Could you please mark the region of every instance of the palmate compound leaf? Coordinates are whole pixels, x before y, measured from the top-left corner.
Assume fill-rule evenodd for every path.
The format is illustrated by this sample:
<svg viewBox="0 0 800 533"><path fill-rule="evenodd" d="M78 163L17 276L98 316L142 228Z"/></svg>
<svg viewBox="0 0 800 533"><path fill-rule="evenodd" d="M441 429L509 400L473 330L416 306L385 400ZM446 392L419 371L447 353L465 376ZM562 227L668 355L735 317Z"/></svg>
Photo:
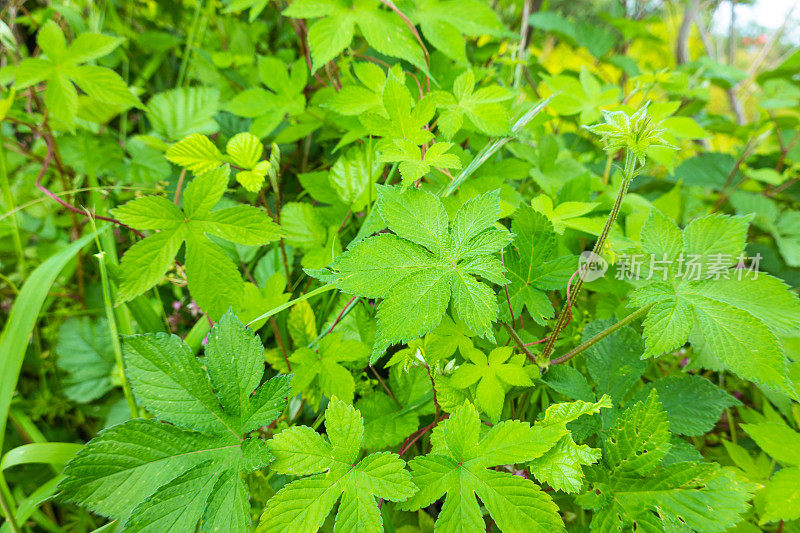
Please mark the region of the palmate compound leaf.
<svg viewBox="0 0 800 533"><path fill-rule="evenodd" d="M724 469L713 463L680 462L658 469L649 476L641 476L628 472L610 472L596 466L590 469L587 476L590 482L589 489L576 500L584 507L594 509L590 531L601 533L629 530L635 523L637 531L695 531L703 533L722 532L738 523L757 485L740 480L732 471Z"/></svg>
<svg viewBox="0 0 800 533"><path fill-rule="evenodd" d="M757 485L739 480L732 471L722 469L717 464L686 461L662 466L662 461L670 449L669 421L658 399L657 390L652 390L644 402L638 402L624 412L606 435L602 462L589 468L587 472L588 488L575 501L583 507L594 511L591 524L591 532L621 531L634 526L636 530L651 531L687 530L702 532L723 531L739 522Z"/></svg>
<svg viewBox="0 0 800 533"><path fill-rule="evenodd" d="M44 97L49 116L62 122L69 130L74 131L79 107L79 99L75 84L97 104L116 106L120 111L134 106L142 107L138 97L132 92L120 75L108 68L81 64L110 54L124 41L120 38L94 33L81 33L68 46L63 32L55 21L47 20L37 34L37 43L45 56L25 59L15 68L15 88L19 90L47 81Z"/></svg>
<svg viewBox="0 0 800 533"><path fill-rule="evenodd" d="M473 348L462 350L462 354L469 360L453 373L450 383L453 387L460 389L466 388L476 384L475 397L482 411L486 413L492 422L496 422L500 419L507 389L514 386L525 387L533 387L533 382L523 368L524 355L519 353L517 357L513 357L513 348L504 346L496 348L487 356L480 350Z"/></svg>
<svg viewBox="0 0 800 533"><path fill-rule="evenodd" d="M536 423L534 427L551 427L560 429L564 434L552 448L528 464L531 472L539 481L545 482L556 489L571 493L578 492L583 485L584 474L582 466L597 462L601 456L601 450L584 445L577 445L571 433L567 432L566 424L575 420L582 416L599 413L601 409L612 407L611 399L605 395L596 403L579 401L553 405L546 410L544 418Z"/></svg>
<svg viewBox="0 0 800 533"><path fill-rule="evenodd" d="M350 364L361 363L362 370L369 355L369 347L355 339L343 340L341 333L332 333L320 340L316 351L306 347L302 347L297 350L288 358L294 375L293 380L292 395L298 395L314 383L327 398L337 397L349 404L353 402L355 387L355 381L350 370L341 363Z"/></svg>
<svg viewBox="0 0 800 533"><path fill-rule="evenodd" d="M544 454L566 433L566 429L559 426L531 426L527 423L515 420L504 421L494 426L481 437L482 425L476 410L468 401L451 412L450 417L434 429L431 439L434 447L429 455L417 457L409 462L418 491L412 498L398 505L404 510L416 510L430 505L443 496L445 500L435 526L436 533L461 532L483 532L486 528L476 496L481 500L500 530L504 532L563 531L564 527L556 504L533 481L509 473L490 470L492 466L520 463L532 460Z"/></svg>
<svg viewBox="0 0 800 533"><path fill-rule="evenodd" d="M499 216L499 192L495 191L481 195L465 203L450 222L439 198L423 190L385 186L378 188L377 209L393 234L381 234L359 242L332 262L325 270L308 271L311 276L333 284L343 292L370 298L383 298L377 309L377 333L370 362L376 361L391 344L415 339L434 329L441 321L448 307L473 331L483 337L493 341L492 324L498 317L497 299L493 290L476 276L491 283L505 283L502 266L496 254L510 242L511 236L507 230L496 228L495 223Z"/></svg>
<svg viewBox="0 0 800 533"><path fill-rule="evenodd" d="M84 506L96 513L121 521L125 531L147 531L194 532L199 520L204 531L245 531L250 525L248 495L242 474L266 466L273 458L263 441L247 434L277 418L285 407L291 376L277 376L259 386L264 370L263 348L259 339L229 311L210 332L203 365L178 337L161 334L138 335L126 338L124 348L129 377L138 401L155 415L156 419L134 419L100 432L65 468L65 478L59 486L61 500Z"/></svg>
<svg viewBox="0 0 800 533"><path fill-rule="evenodd" d="M427 73L427 68L422 50L402 20L396 14L378 8L379 3L360 0L349 2L340 2L336 0L297 0L282 12L286 17L318 19L309 25L308 38L312 63L312 72L333 59L349 45L353 38L356 24L370 46L383 55L404 59Z"/></svg>
<svg viewBox="0 0 800 533"><path fill-rule="evenodd" d="M682 346L691 335L698 335L714 357L739 376L768 387L789 390L786 357L776 335L800 329L800 301L783 282L762 272L752 273L734 267L742 257L750 218L713 215L693 220L681 231L674 222L658 211L653 209L642 230L642 247L657 260L667 262L666 278L640 287L632 294L631 305L639 307L652 304L643 324L647 346L644 356L656 356ZM689 266L689 260L703 267L698 277Z"/></svg>
<svg viewBox="0 0 800 533"><path fill-rule="evenodd" d="M237 268L221 247L209 239L208 234L239 244L252 246L265 244L280 238L281 230L265 212L249 205L239 205L211 211L224 195L228 182L229 168L223 165L196 176L183 193L183 210L164 197L150 196L135 199L113 210L114 216L127 225L145 230L160 230L132 246L123 257L120 265L122 281L119 286L118 297L121 302L129 301L154 286L160 280L171 265L182 244L186 243L186 269L189 291L196 302L213 319L217 319L231 306L238 306L243 299L244 284Z"/></svg>
<svg viewBox="0 0 800 533"><path fill-rule="evenodd" d="M520 316L524 306L535 321L541 325L554 316L553 306L545 291L564 288L570 277L577 268L577 259L572 256L555 257L556 241L552 223L543 215L534 210L530 205L522 203L515 213L512 224L512 230L515 236L515 251L510 251L504 255L504 262L510 282L507 287L512 310L515 316Z"/></svg>
<svg viewBox="0 0 800 533"><path fill-rule="evenodd" d="M376 498L394 501L402 501L413 495L416 489L402 459L392 452L374 453L359 460L364 432L363 421L359 412L353 407L333 397L326 412L327 439L308 426L295 426L279 433L269 443L269 448L276 458L270 467L277 472L301 476L307 476L289 483L270 499L259 523L257 532L274 532L310 533L318 531L337 500L341 499L335 521L334 531L338 533L360 532L379 532L383 530L383 521Z"/></svg>

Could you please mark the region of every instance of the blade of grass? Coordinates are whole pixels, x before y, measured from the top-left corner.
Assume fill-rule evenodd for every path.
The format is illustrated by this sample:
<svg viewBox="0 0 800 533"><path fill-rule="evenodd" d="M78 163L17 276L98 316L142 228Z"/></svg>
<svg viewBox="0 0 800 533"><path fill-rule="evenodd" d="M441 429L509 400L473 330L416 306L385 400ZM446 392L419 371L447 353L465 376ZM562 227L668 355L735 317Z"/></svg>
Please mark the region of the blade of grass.
<svg viewBox="0 0 800 533"><path fill-rule="evenodd" d="M7 322L0 338L0 398L0 447L2 447L10 405L16 386L29 338L36 324L38 316L52 285L63 268L81 249L93 240L95 234L88 234L71 244L48 259L33 271L22 288L14 303ZM105 227L97 231L105 231Z"/></svg>
<svg viewBox="0 0 800 533"><path fill-rule="evenodd" d="M499 138L485 146L465 168L450 182L448 186L441 191L441 196L448 196L453 193L456 189L503 146L510 141L516 138L519 132L537 115L544 109L557 94L553 94L532 108L516 121L511 128L510 135Z"/></svg>
<svg viewBox="0 0 800 533"><path fill-rule="evenodd" d="M0 470L5 470L14 466L36 463L62 465L66 464L85 445L73 443L48 442L40 443L26 444L12 449L5 453L0 461Z"/></svg>

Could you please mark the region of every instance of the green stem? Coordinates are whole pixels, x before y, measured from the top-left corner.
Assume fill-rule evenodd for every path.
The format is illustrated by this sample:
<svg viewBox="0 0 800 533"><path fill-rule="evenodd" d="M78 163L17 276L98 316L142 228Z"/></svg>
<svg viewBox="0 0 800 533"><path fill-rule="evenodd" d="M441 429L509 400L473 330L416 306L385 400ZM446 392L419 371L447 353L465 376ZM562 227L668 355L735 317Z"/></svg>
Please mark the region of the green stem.
<svg viewBox="0 0 800 533"><path fill-rule="evenodd" d="M581 344L566 354L551 361L551 365L563 364L584 351L601 341L610 335L646 314L654 304L650 304L632 313L622 320L602 331L590 339Z"/></svg>
<svg viewBox="0 0 800 533"><path fill-rule="evenodd" d="M194 325L184 339L186 343L191 349L192 353L197 354L202 346L202 341L210 331L211 327L211 323L207 316L203 315Z"/></svg>
<svg viewBox="0 0 800 533"><path fill-rule="evenodd" d="M12 236L14 245L18 258L18 268L20 273L25 278L26 270L24 252L18 226L17 216L15 212L16 206L14 197L10 186L5 149L2 143L2 138L0 135L0 187L2 187L3 197L8 212L13 213L10 218L10 223L12 230Z"/></svg>
<svg viewBox="0 0 800 533"><path fill-rule="evenodd" d="M0 506L12 531L15 533L21 533L21 530L16 520L16 511L12 496L1 470L0 472Z"/></svg>
<svg viewBox="0 0 800 533"><path fill-rule="evenodd" d="M125 374L125 368L116 320L113 307L111 300L111 293L110 284L105 263L105 252L102 251L95 255L98 261L101 279L105 311L116 361L121 377L123 392L132 417L136 419L139 415L138 408L129 383Z"/></svg>
<svg viewBox="0 0 800 533"><path fill-rule="evenodd" d="M248 326L256 322L270 317L277 313L294 305L300 302L322 293L335 289L336 287L331 284L327 284L320 287L297 298L272 309L250 321L247 325Z"/></svg>
<svg viewBox="0 0 800 533"><path fill-rule="evenodd" d="M90 200L95 213L104 216L108 216L108 211L105 200L101 194L102 188L100 187L96 172L87 168L87 180L91 188L90 193ZM108 262L114 266L118 266L117 249L113 231L103 232L100 238ZM127 306L120 306L115 309L115 313L119 330L124 335L128 335L133 334L133 326L130 312Z"/></svg>
<svg viewBox="0 0 800 533"><path fill-rule="evenodd" d="M188 62L191 55L191 51L196 37L200 20L200 15L203 9L204 4L204 0L197 0L196 8L193 15L189 33L187 37L184 53L181 62L176 87L182 87L185 81L188 66Z"/></svg>
<svg viewBox="0 0 800 533"><path fill-rule="evenodd" d="M626 155L626 160L621 183L612 209L607 218L603 229L592 250L593 256L599 256L607 238L615 223L629 186L637 171L635 157L629 150ZM541 354L542 358L547 361L554 348L555 344L566 325L571 313L570 308L574 303L583 285L583 278L578 275L568 294L555 327L550 335L547 343Z"/></svg>

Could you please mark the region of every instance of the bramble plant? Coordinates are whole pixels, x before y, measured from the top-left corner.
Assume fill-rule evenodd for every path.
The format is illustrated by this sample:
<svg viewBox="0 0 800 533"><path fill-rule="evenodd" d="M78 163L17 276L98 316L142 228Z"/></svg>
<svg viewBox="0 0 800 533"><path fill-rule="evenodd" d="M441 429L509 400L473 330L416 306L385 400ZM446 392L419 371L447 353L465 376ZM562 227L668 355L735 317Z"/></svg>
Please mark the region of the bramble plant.
<svg viewBox="0 0 800 533"><path fill-rule="evenodd" d="M0 7L0 222L0 305L4 310L0 343L0 533L44 531L413 532L797 531L800 526L800 119L799 52L778 31L758 47L735 36L709 35L705 25L715 14L695 3L502 0L262 0L107 2L49 0L37 3L12 1ZM730 57L718 58L714 43L723 41Z"/></svg>

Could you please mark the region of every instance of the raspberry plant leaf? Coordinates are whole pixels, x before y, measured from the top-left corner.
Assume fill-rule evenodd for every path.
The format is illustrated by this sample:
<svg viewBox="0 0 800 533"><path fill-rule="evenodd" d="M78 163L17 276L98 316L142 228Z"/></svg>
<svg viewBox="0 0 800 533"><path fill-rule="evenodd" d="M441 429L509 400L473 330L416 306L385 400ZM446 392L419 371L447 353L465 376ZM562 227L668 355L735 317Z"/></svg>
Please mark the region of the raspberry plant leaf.
<svg viewBox="0 0 800 533"><path fill-rule="evenodd" d="M551 487L570 493L579 492L583 484L584 476L583 467L597 462L601 456L601 450L584 445L578 445L575 441L574 436L568 430L566 425L584 416L589 416L597 413L612 406L610 398L604 395L599 401L595 402L578 401L570 403L553 405L546 410L543 419L536 422L534 427L545 428L552 428L564 434L547 452L527 463L531 472L539 481L548 483Z"/></svg>
<svg viewBox="0 0 800 533"><path fill-rule="evenodd" d="M321 280L331 283L343 292L371 298L383 298L377 309L377 332L370 362L376 361L391 344L418 338L438 326L449 307L475 333L490 340L494 339L491 324L498 318L498 306L494 291L476 276L493 283L505 283L502 266L495 254L506 246L511 238L507 230L495 227L494 223L499 216L499 195L497 191L485 194L466 202L449 222L443 205L437 197L425 191L384 186L378 189L377 208L388 227L395 234L382 234L361 241L336 259L326 269L308 272Z"/></svg>
<svg viewBox="0 0 800 533"><path fill-rule="evenodd" d="M567 430L557 427L532 427L526 422L509 420L497 424L482 436L480 419L473 405L466 402L451 413L449 418L435 428L432 438L433 449L428 455L415 458L409 463L418 492L409 500L400 504L403 509L414 510L429 506L444 495L445 501L436 524L436 532L465 531L484 531L485 527L476 496L480 498L492 518L503 531L560 531L564 528L555 503L533 481L505 472L490 470L492 466L525 462L540 456L553 446Z"/></svg>
<svg viewBox="0 0 800 533"><path fill-rule="evenodd" d="M125 359L134 391L141 404L155 415L155 419L133 419L100 432L68 465L59 487L61 500L80 504L101 515L120 520L126 531L149 531L159 527L171 531L194 532L199 521L204 530L250 525L248 494L242 475L266 466L273 459L266 444L251 432L274 421L283 411L290 385L291 376L277 376L261 384L263 373L263 348L258 337L240 323L231 311L211 331L204 358L205 368L178 337L161 334L147 334L128 337L125 342Z"/></svg>
<svg viewBox="0 0 800 533"><path fill-rule="evenodd" d="M453 373L450 383L454 388L463 389L476 385L475 391L476 403L494 423L500 419L507 389L511 387L532 387L534 383L523 368L524 357L521 353L512 358L513 351L512 347L499 347L491 351L487 357L482 351L474 348L461 352L469 360Z"/></svg>
<svg viewBox="0 0 800 533"><path fill-rule="evenodd" d="M239 304L243 297L244 285L238 270L219 245L208 238L209 234L231 242L250 246L268 243L279 238L281 229L262 211L254 207L242 205L212 210L221 199L227 186L229 167L225 165L203 173L194 178L184 191L182 211L164 197L145 197L133 200L114 210L114 215L129 226L152 230L162 230L136 243L124 256L120 265L122 278L118 294L120 301L129 301L152 287L163 277L183 243L186 243L186 273L190 292L199 305L212 317L220 317L228 307Z"/></svg>
<svg viewBox="0 0 800 533"><path fill-rule="evenodd" d="M396 14L380 9L378 1L362 0L347 1L339 0L298 0L283 11L283 15L289 17L318 19L309 26L308 35L313 72L338 55L351 43L357 25L368 44L381 54L403 59L426 72L427 68L422 50L400 18Z"/></svg>
<svg viewBox="0 0 800 533"><path fill-rule="evenodd" d="M354 401L355 382L350 369L341 364L345 363L354 366L360 362L362 369L370 354L369 348L360 341L352 339L344 340L340 333L333 333L322 338L317 346L316 351L306 347L298 349L288 358L294 375L292 392L294 396L314 384L328 398L337 397L350 404Z"/></svg>
<svg viewBox="0 0 800 533"><path fill-rule="evenodd" d="M508 111L502 103L513 98L513 93L497 85L481 88L475 91L475 78L471 70L467 70L454 81L452 94L448 92L442 91L435 93L438 107L444 110L438 120L438 127L446 139L452 139L465 125L465 119L469 119L470 129L490 135L498 136L506 134L509 128Z"/></svg>
<svg viewBox="0 0 800 533"><path fill-rule="evenodd" d="M317 531L337 501L341 498L335 522L335 531L355 531L378 532L383 531L383 521L376 498L392 501L402 501L413 495L416 489L402 459L389 452L375 453L360 459L364 428L362 417L355 408L333 397L326 411L327 439L307 426L296 426L282 431L270 441L269 448L276 458L270 468L281 473L307 476L289 483L270 499L260 521L257 531Z"/></svg>
<svg viewBox="0 0 800 533"><path fill-rule="evenodd" d="M670 451L669 422L660 402L656 390L652 390L644 402L637 402L622 413L614 427L609 430L604 441L603 462L588 469L587 475L589 483L586 491L576 500L583 507L594 511L591 524L592 531L614 531L633 526L662 531L676 526L693 531L723 531L740 521L755 486L738 478L732 472L712 463L685 461L667 465L661 463ZM708 509L714 509L713 516L708 514Z"/></svg>
<svg viewBox="0 0 800 533"><path fill-rule="evenodd" d="M556 257L556 236L551 222L543 215L526 204L522 204L515 213L512 224L515 251L510 251L504 255L504 263L509 279L508 289L511 309L515 316L520 316L524 307L535 321L540 324L553 317L555 312L545 291L563 288L577 268L577 260L572 256Z"/></svg>
<svg viewBox="0 0 800 533"><path fill-rule="evenodd" d="M68 45L63 31L53 20L46 20L37 34L37 44L47 57L26 58L16 66L14 87L19 90L46 82L44 97L50 115L63 123L69 130L74 132L78 115L79 101L76 85L98 104L117 106L120 111L132 107L141 107L141 103L122 78L113 70L104 67L82 64L111 54L124 40L97 33L82 33Z"/></svg>
<svg viewBox="0 0 800 533"><path fill-rule="evenodd" d="M743 256L749 218L713 215L692 220L681 233L676 224L654 209L642 230L642 248L656 259L673 261L664 274L665 280L639 288L632 294L631 306L653 305L644 320L644 335L647 340L646 356L655 356L683 345L691 334L699 337L714 357L739 376L769 387L788 390L787 360L777 335L800 328L800 299L781 282L765 273L748 273L742 268L732 269ZM690 260L704 268L715 265L716 271L694 280L688 270L682 273L676 269L682 256L687 270Z"/></svg>

